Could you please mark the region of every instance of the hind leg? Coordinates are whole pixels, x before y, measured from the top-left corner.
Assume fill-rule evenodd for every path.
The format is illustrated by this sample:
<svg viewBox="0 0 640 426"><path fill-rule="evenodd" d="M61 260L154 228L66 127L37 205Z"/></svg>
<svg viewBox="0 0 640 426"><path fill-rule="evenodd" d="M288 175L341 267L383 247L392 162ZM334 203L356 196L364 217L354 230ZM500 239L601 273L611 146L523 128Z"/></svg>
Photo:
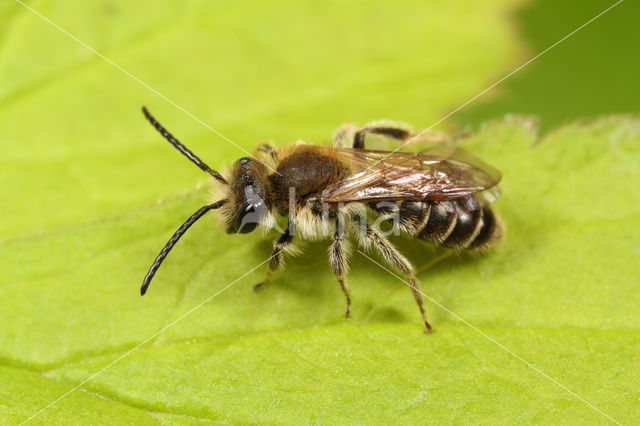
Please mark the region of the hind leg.
<svg viewBox="0 0 640 426"><path fill-rule="evenodd" d="M427 333L431 332L432 328L427 320L422 296L413 265L395 248L391 242L371 226L367 223L363 226L359 225L360 230L359 235L359 239L361 243L365 248L374 247L385 260L388 265L404 274L405 278L411 289L412 293L420 311Z"/></svg>

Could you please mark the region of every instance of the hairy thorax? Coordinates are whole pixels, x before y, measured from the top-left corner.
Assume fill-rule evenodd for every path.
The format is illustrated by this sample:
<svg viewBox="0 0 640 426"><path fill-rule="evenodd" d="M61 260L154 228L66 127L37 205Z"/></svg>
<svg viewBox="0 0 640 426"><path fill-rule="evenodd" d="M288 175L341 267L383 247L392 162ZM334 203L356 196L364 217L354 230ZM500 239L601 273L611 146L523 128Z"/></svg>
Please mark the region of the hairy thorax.
<svg viewBox="0 0 640 426"><path fill-rule="evenodd" d="M279 213L285 214L289 211L290 196L297 204L301 201L319 196L326 187L341 181L350 175L350 169L347 165L333 156L329 150L324 150L319 147L310 145L298 145L294 151L282 158L277 168L277 172L269 176L273 197L272 201Z"/></svg>

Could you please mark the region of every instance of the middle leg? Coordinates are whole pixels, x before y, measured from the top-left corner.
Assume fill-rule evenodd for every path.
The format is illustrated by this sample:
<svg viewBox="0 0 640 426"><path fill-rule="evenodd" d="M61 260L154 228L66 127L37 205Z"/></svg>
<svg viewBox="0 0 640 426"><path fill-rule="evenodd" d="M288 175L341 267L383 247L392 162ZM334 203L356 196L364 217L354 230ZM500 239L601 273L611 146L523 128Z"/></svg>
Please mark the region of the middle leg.
<svg viewBox="0 0 640 426"><path fill-rule="evenodd" d="M353 141L353 148L358 149L365 149L365 137L367 133L383 135L395 139L403 141L407 139L411 134L409 130L400 127L386 126L365 126L355 133Z"/></svg>
<svg viewBox="0 0 640 426"><path fill-rule="evenodd" d="M395 139L404 143L408 141L415 143L428 143L437 144L447 142L453 142L468 136L468 134L464 133L453 137L443 132L428 132L415 134L408 128L402 127L400 123L397 127L393 125L383 126L367 125L356 132L353 139L353 148L361 149L365 149L365 137L367 133L382 135L388 137Z"/></svg>
<svg viewBox="0 0 640 426"><path fill-rule="evenodd" d="M381 135L402 141L407 139L413 132L410 126L406 124L388 121L380 121L367 124L361 128L355 124L346 124L341 126L334 134L334 146L341 148L346 148L365 149L365 137L368 133Z"/></svg>
<svg viewBox="0 0 640 426"><path fill-rule="evenodd" d="M339 219L336 219L336 229L331 246L329 250L329 255L331 267L337 279L346 298L346 305L345 317L349 319L350 315L351 301L350 290L346 280L346 273L348 269L348 250L345 231Z"/></svg>
<svg viewBox="0 0 640 426"><path fill-rule="evenodd" d="M463 133L453 137L443 132L435 132L415 133L410 125L403 123L383 120L369 123L361 127L354 124L346 124L340 127L334 134L334 146L341 148L346 148L365 149L365 138L367 134L375 134L385 136L403 142L409 141L417 143L433 143L454 142L460 139L467 137L468 133Z"/></svg>

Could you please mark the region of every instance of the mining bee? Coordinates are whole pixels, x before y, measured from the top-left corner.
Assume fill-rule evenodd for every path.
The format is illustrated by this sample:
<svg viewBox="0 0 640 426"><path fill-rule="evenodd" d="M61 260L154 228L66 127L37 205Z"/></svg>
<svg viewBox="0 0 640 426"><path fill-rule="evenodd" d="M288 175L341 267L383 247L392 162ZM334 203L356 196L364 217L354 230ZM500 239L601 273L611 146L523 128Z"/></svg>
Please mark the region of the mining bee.
<svg viewBox="0 0 640 426"><path fill-rule="evenodd" d="M360 127L350 124L344 125L335 132L332 146L319 146L301 141L279 148L266 144L260 144L254 156L239 159L224 176L208 166L165 129L144 107L143 114L158 132L192 162L212 177L214 190L217 195L212 202L196 211L172 236L153 263L144 279L141 290L143 296L159 266L187 229L210 210L216 210L218 219L230 234L249 233L259 226L266 230L278 228L278 218L288 223L275 243L264 281L254 286L254 291L266 284L283 263L283 255L295 254L294 236L303 240L330 239L329 263L346 298L345 318L350 316L351 300L347 277L349 251L348 235L353 233L360 247L376 250L390 267L404 275L411 288L428 332L432 329L427 320L414 266L389 240L377 223L391 224L393 230L456 250L481 251L494 245L504 235L504 227L490 205L499 195L500 172L452 143L435 143L433 135L416 135L407 125L388 122L376 122ZM403 141L415 138L432 142L429 148L418 153L372 150L365 149L366 134Z"/></svg>

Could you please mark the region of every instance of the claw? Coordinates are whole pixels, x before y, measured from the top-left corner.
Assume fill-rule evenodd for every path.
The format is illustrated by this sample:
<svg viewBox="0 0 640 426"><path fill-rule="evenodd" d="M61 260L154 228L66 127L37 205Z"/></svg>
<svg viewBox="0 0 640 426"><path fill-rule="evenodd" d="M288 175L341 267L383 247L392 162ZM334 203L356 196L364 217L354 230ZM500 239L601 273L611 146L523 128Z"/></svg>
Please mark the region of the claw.
<svg viewBox="0 0 640 426"><path fill-rule="evenodd" d="M254 292L258 292L259 289L263 286L264 282L260 282L260 283L255 284L252 288Z"/></svg>

